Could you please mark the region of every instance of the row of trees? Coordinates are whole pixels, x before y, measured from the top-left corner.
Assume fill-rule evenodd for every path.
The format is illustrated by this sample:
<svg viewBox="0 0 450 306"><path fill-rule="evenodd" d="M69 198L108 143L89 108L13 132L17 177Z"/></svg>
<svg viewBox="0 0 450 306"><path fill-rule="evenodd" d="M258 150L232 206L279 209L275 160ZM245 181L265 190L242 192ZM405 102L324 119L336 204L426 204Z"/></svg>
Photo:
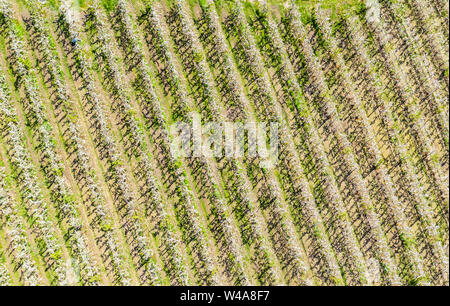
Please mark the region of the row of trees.
<svg viewBox="0 0 450 306"><path fill-rule="evenodd" d="M202 120L207 120L204 110L210 110L208 118L216 122L224 122L223 113L208 64L204 55L203 49L195 30L195 26L184 2L179 1L174 4L174 11L180 23L179 34L184 43L182 47L186 48L184 65L191 65L192 70L192 74L196 76L195 83L192 84L191 88L196 87L196 95L200 95L202 104L198 106L194 105L192 100L186 99L175 99L181 103L185 109L201 109ZM238 284L245 285L249 284L249 278L244 266L241 241L242 240L236 227L236 223L233 217L229 202L225 197L220 187L220 177L216 176L213 169L216 167L211 159L201 156L199 162L207 177L199 177L200 184L204 184L205 180L210 186L208 192L210 201L212 205L211 210L217 219L218 225L224 236L226 247L225 255L231 263L231 269L237 277ZM184 91L184 97L187 97L186 85L182 86L175 85L172 91L177 92ZM180 119L192 122L192 117L182 117ZM182 83L187 81L181 78ZM203 108L207 104L207 108ZM195 99L196 102L200 101Z"/></svg>
<svg viewBox="0 0 450 306"><path fill-rule="evenodd" d="M400 280L395 262L393 258L380 222L380 218L372 202L368 187L367 182L362 176L359 170L359 165L350 142L348 139L341 121L331 92L326 81L323 69L319 60L315 54L312 46L302 22L297 8L293 7L289 13L288 19L289 29L292 34L293 44L301 50L304 56L308 73L315 87L320 93L320 107L324 117L328 119L326 122L328 129L336 139L347 176L360 202L359 204L370 225L372 238L375 242L377 259L386 267L385 271L391 284L400 284Z"/></svg>
<svg viewBox="0 0 450 306"><path fill-rule="evenodd" d="M351 75L350 69L346 63L343 56L343 52L333 34L329 23L325 14L318 12L317 16L323 35L324 43L327 47L328 54L330 54L336 65L337 71L342 83L348 93L347 103L352 107L356 121L360 128L363 146L366 148L367 159L370 166L374 169L375 175L375 182L380 188L380 193L385 199L387 208L395 223L406 254L406 260L410 266L409 271L413 272L413 278L418 279L425 278L425 274L422 259L416 248L417 243L415 231L411 228L405 215L403 205L400 201L397 195L399 191L394 186L393 181L384 162L383 156L376 140L376 134L370 122L363 103L364 98L357 94L358 91Z"/></svg>
<svg viewBox="0 0 450 306"><path fill-rule="evenodd" d="M98 183L96 174L91 169L90 161L91 157L86 146L86 142L81 133L78 122L80 120L74 108L73 102L68 92L58 55L53 42L48 25L45 20L46 16L44 9L40 3L33 3L33 10L30 15L30 22L31 28L35 34L36 48L42 55L45 70L50 77L51 85L55 92L55 109L61 108L64 115L65 122L70 141L69 147L74 151L75 155L74 172L85 185L87 189L89 203L94 206L95 223L98 229L103 233L112 263L115 272L121 284L126 285L130 284L130 277L124 263L122 246L120 244L118 234L114 229L116 226L112 218L109 210L105 205L105 201L102 190Z"/></svg>
<svg viewBox="0 0 450 306"><path fill-rule="evenodd" d="M433 250L435 260L439 263L441 273L445 276L448 264L443 246L441 241L439 228L434 219L434 214L431 205L430 200L426 197L427 193L417 176L414 163L414 159L408 151L407 146L401 134L400 126L396 123L396 119L394 113L393 99L389 98L390 93L388 87L384 87L375 62L370 58L369 51L365 43L367 38L362 25L359 19L355 17L347 19L349 35L349 40L357 53L356 61L360 63L371 84L370 90L373 91L381 115L380 119L387 132L388 140L400 162L399 166L402 171L410 197L407 201L414 206L419 216L420 222L422 223L428 237L428 243Z"/></svg>
<svg viewBox="0 0 450 306"><path fill-rule="evenodd" d="M432 143L427 131L426 119L420 110L419 102L415 94L408 76L399 64L396 58L396 46L388 40L389 36L386 32L384 22L373 22L368 24L369 28L373 31L378 45L381 48L385 67L391 72L398 93L405 106L405 115L406 119L410 124L411 131L416 142L419 153L431 177L433 186L438 192L439 201L443 209L448 219L449 203L448 174L443 173L441 164L438 157L438 153Z"/></svg>
<svg viewBox="0 0 450 306"><path fill-rule="evenodd" d="M226 109L220 104L220 111L211 110L214 121L223 122L227 119L244 121L251 120L249 103L243 91L243 87L239 82L240 77L227 44L220 20L213 2L209 1L203 8L203 16L204 28L200 35L208 55L204 57L212 67L220 71L220 76L216 77L216 85L220 89ZM255 257L261 266L261 271L257 271L262 282L274 284L282 283L282 278L277 268L277 261L274 240L268 238L265 229L268 223L260 212L261 204L254 200L255 196L251 183L250 174L244 165L246 160L232 159L228 170L237 175L234 181L235 188L233 192L237 194L240 202L237 219L242 219L242 235L248 237L244 243L254 247L256 252ZM229 111L226 119L225 112L233 107L238 110L236 115ZM258 159L250 161L254 166L258 167ZM220 79L221 84L217 85Z"/></svg>
<svg viewBox="0 0 450 306"><path fill-rule="evenodd" d="M37 135L38 147L45 162L42 166L42 168L46 175L48 185L52 193L60 217L67 221L70 247L75 256L79 261L83 273L87 283L92 284L98 284L98 271L95 263L86 244L86 237L82 230L83 226L77 207L75 197L64 175L64 167L56 147L57 142L54 136L51 124L47 116L41 95L40 95L37 78L28 56L25 46L25 38L21 34L18 24L15 20L11 19L6 21L9 29L7 33L11 55L8 59L11 66L17 79L19 86L23 89L26 103L24 107L28 112L30 124L37 130Z"/></svg>
<svg viewBox="0 0 450 306"><path fill-rule="evenodd" d="M12 191L9 187L7 181L7 175L4 168L0 168L0 220L3 224L2 228L5 232L10 244L11 249L14 254L17 261L17 267L21 267L21 275L23 283L26 285L34 286L40 284L40 278L36 263L33 257L26 233L26 225L20 213L20 207L16 201L12 197ZM4 86L5 84L3 78L0 81L0 117L2 120L6 120L5 111L9 110L6 104L9 97L5 90ZM4 271L4 275L0 276L0 284L7 283L11 280L5 267Z"/></svg>
<svg viewBox="0 0 450 306"><path fill-rule="evenodd" d="M15 169L15 180L21 184L20 194L28 214L34 221L34 225L37 233L35 239L42 242L42 252L48 256L49 265L54 274L55 282L59 284L66 284L66 275L63 268L62 251L61 245L56 235L55 230L56 226L49 216L48 204L44 199L37 175L28 150L25 145L25 138L22 131L15 108L11 103L10 97L6 95L6 99L2 101L2 117L3 128L7 136L7 142L11 161ZM9 48L18 60L22 60L23 55L25 51L22 40L16 40L17 30L14 26L13 21L13 12L8 2L2 1L0 4L0 20L7 34L9 42ZM16 70L18 75L24 75L26 71L19 71L25 68L21 64Z"/></svg>
<svg viewBox="0 0 450 306"><path fill-rule="evenodd" d="M161 272L156 264L153 251L139 212L139 208L137 207L136 196L131 186L127 172L117 144L111 131L107 116L100 99L86 54L82 47L81 42L72 46L71 52L75 62L76 72L80 76L85 94L86 103L90 108L90 114L94 122L97 144L101 149L103 156L107 161L108 166L118 199L120 199L121 207L125 208L126 226L124 230L130 244L133 245L133 253L138 259L137 263L140 267L144 267L144 273L149 282L156 285L161 284ZM58 20L58 24L67 42L80 37L80 32L70 12L66 8L61 7Z"/></svg>
<svg viewBox="0 0 450 306"><path fill-rule="evenodd" d="M343 282L338 263L324 227L323 221L318 210L308 182L304 174L303 166L301 162L290 130L285 121L282 109L271 87L272 87L263 63L263 59L257 47L255 39L247 22L241 3L239 1L233 9L233 19L229 22L231 33L235 38L237 45L241 47L242 56L246 65L241 67L243 75L247 74L254 86L253 100L259 111L258 116L260 120L271 120L279 124L280 153L283 167L290 170L287 174L291 185L291 190L285 185L285 190L290 190L293 201L291 209L295 216L301 214L302 224L306 225L319 256L325 266L324 271L326 278L330 283L339 284ZM269 178L269 185L274 195L274 199L281 199L281 188L274 177ZM286 230L291 226L292 230L289 236L293 247L299 243L291 239L296 236L295 229L292 225L282 225L283 233L290 233ZM288 221L288 209L280 219ZM276 200L275 204L280 205L282 201Z"/></svg>
<svg viewBox="0 0 450 306"><path fill-rule="evenodd" d="M119 1L116 12L119 37L119 43L124 51L130 55L128 56L136 61L133 68L137 81L135 85L140 94L140 99L148 109L150 109L160 130L159 142L159 147L163 154L170 174L174 178L179 204L178 209L176 211L178 222L181 226L184 240L187 241L191 240L195 243L189 246L192 255L198 258L196 265L196 272L200 279L211 285L220 283L218 276L215 256L208 247L208 238L206 234L206 229L201 221L199 211L195 204L194 195L190 185L188 177L181 155L170 149L173 142L173 137L169 129L168 120L168 115L165 110L161 107L161 103L155 93L153 82L140 40L136 32L127 7L125 1ZM185 91L178 91L179 97L182 102L185 98ZM175 79L174 83L180 84L177 74L172 74ZM185 110L185 115L189 112Z"/></svg>
<svg viewBox="0 0 450 306"><path fill-rule="evenodd" d="M25 139L21 128L18 124L18 119L15 110L11 104L7 102L10 98L9 95L5 95L6 99L1 101L1 112L3 125L2 129L7 141L11 161L18 174L14 178L21 183L21 196L28 213L35 221L35 225L38 231L36 238L44 243L43 252L56 262L53 265L53 270L57 281L64 284L65 274L62 268L61 251L61 247L54 231L53 223L49 218L47 204L43 198L36 174L36 170L31 162L30 154L25 145ZM30 284L34 281L30 279Z"/></svg>
<svg viewBox="0 0 450 306"><path fill-rule="evenodd" d="M345 256L352 258L351 263L353 271L361 284L367 284L371 282L372 277L369 272L351 221L339 190L338 184L329 160L322 140L313 117L311 108L303 90L298 80L277 23L273 19L267 9L263 8L258 14L257 22L262 28L262 33L260 38L267 47L266 52L274 69L282 87L287 106L285 110L292 114L296 125L305 135L304 137L309 153L316 164L316 169L326 201L330 210L335 217L336 223L336 227L339 233L337 237L329 237L334 240L342 241L345 252Z"/></svg>
<svg viewBox="0 0 450 306"><path fill-rule="evenodd" d="M143 131L140 127L141 124L137 118L136 112L131 103L130 99L126 93L128 89L124 81L124 76L116 61L117 55L113 49L116 45L113 38L107 31L107 24L105 18L101 10L98 6L94 6L89 9L87 18L88 28L92 35L92 39L98 47L96 51L104 63L105 67L104 74L105 78L111 82L112 86L111 90L118 105L118 110L121 115L126 127L126 130L133 143L134 154L139 161L139 165L145 185L145 193L148 199L148 209L155 209L157 214L157 220L163 242L170 254L170 265L166 268L167 272L176 271L176 278L179 285L187 285L189 280L183 260L183 250L175 229L176 226L170 217L170 213L163 202L161 194L161 187L154 173L151 154L147 145Z"/></svg>

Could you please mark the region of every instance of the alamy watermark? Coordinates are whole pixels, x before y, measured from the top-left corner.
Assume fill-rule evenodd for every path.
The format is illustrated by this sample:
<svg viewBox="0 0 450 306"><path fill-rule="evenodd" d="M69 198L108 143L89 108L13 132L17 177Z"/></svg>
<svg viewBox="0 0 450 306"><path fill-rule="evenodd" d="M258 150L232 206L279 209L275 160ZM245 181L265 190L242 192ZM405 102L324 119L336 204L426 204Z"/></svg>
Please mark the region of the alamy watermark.
<svg viewBox="0 0 450 306"><path fill-rule="evenodd" d="M175 157L233 158L259 158L259 167L269 169L275 167L278 162L279 147L278 122L266 122L206 122L202 123L200 114L196 113L189 113L190 122L181 122L175 123L170 126L170 132L172 140L171 147L171 153Z"/></svg>

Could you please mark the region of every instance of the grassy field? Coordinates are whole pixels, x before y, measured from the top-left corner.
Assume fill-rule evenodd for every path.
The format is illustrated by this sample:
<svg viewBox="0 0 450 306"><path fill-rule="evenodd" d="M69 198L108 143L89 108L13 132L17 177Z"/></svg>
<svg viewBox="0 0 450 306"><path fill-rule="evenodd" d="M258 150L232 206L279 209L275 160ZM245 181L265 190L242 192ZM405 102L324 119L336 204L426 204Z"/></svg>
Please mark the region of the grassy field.
<svg viewBox="0 0 450 306"><path fill-rule="evenodd" d="M448 0L310 1L108 0L0 0L0 285L389 285L449 285L449 87ZM250 145L245 145L243 156L182 156L173 151L174 123L196 124L198 118L201 123L274 123L277 127L277 163L271 168L264 156L252 155Z"/></svg>

